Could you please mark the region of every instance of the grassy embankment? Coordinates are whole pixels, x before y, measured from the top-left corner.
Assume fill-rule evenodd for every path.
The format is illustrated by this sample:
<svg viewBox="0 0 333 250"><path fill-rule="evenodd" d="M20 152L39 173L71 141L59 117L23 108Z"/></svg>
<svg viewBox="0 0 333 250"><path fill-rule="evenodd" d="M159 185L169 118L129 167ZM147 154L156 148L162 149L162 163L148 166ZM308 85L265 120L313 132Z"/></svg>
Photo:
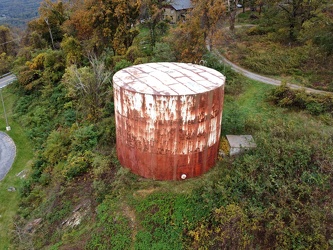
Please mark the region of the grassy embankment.
<svg viewBox="0 0 333 250"><path fill-rule="evenodd" d="M0 183L0 249L8 249L10 245L9 240L9 233L13 230L12 223L12 219L16 212L18 204L18 189L20 185L21 179L15 175L29 168L29 161L33 156L32 148L27 137L26 137L22 127L12 119L12 107L16 97L11 92L8 86L7 88L3 89L3 95L9 126L11 127L11 131L6 131L6 125L2 103L0 110L0 130L5 132L15 141L17 151L14 163L7 175ZM9 192L7 187L16 187L16 192Z"/></svg>
<svg viewBox="0 0 333 250"><path fill-rule="evenodd" d="M274 87L243 79L245 83L227 89L227 93L235 93L226 95L223 123L223 134L252 134L258 145L257 149L236 158L227 158L217 163L216 167L201 177L179 182L138 181L135 177L127 176L125 185L121 185L122 189L120 197L109 195L97 209L97 221L87 248L94 249L97 245L109 244L108 247L127 247L133 249L145 249L149 246L156 249L195 249L206 246L230 247L272 249L276 247L286 248L319 247L326 250L333 243L325 238L331 233L330 226L331 211L328 206L330 199L331 165L326 163L332 159L323 139L331 145L330 139L333 134L332 128L326 121L322 122L320 117L310 115L307 111L291 110L272 105L268 100L268 95Z"/></svg>

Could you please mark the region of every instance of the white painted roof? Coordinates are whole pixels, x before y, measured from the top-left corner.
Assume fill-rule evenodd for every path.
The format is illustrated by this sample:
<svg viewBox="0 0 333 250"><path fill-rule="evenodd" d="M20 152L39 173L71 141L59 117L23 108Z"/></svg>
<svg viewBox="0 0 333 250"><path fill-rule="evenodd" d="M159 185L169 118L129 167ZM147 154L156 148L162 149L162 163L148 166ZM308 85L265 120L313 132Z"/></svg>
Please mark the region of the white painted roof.
<svg viewBox="0 0 333 250"><path fill-rule="evenodd" d="M147 94L160 95L190 95L207 92L222 86L225 82L225 76L213 69L199 65L182 63L165 62L161 63L150 63L137 65L126 68L119 71L113 76L113 84L130 91Z"/></svg>

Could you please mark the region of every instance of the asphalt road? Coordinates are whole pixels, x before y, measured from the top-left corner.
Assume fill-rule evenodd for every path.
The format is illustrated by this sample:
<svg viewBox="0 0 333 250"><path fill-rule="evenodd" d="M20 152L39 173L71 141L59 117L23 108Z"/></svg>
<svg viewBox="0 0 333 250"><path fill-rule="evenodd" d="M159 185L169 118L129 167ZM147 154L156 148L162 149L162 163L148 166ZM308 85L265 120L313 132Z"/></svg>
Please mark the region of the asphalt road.
<svg viewBox="0 0 333 250"><path fill-rule="evenodd" d="M16 81L16 76L12 74L8 74L4 75L1 79L0 77L0 88L2 88L8 85L14 81L15 79Z"/></svg>
<svg viewBox="0 0 333 250"><path fill-rule="evenodd" d="M5 133L0 131L0 181L4 178L10 169L14 161L16 154L16 147L14 141Z"/></svg>
<svg viewBox="0 0 333 250"><path fill-rule="evenodd" d="M12 166L13 163L16 155L16 147L14 141L5 133L0 131L0 181L4 178ZM13 82L16 78L15 75L11 74L7 74L0 78L0 88L2 88L8 85Z"/></svg>
<svg viewBox="0 0 333 250"><path fill-rule="evenodd" d="M268 84L278 86L282 84L283 83L279 80L260 75L249 71L233 63L227 59L216 50L212 51L220 58L221 62L229 66L235 71L251 79L262 82ZM291 88L292 89L303 89L305 92L310 93L323 94L327 94L332 95L333 93L331 92L323 91L305 87L293 84L287 83L287 86Z"/></svg>

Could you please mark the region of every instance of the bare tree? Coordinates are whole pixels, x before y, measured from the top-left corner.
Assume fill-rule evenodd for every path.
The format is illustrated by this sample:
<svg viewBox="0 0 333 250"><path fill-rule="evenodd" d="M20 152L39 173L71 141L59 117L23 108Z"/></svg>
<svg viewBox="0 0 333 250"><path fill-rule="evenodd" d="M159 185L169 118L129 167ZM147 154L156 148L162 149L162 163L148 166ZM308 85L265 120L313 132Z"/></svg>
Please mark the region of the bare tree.
<svg viewBox="0 0 333 250"><path fill-rule="evenodd" d="M109 88L111 80L111 72L107 70L105 65L103 61L97 59L96 56L90 55L88 58L90 63L90 67L83 67L79 68L75 65L73 65L67 69L63 79L69 91L69 95L78 100L79 108L86 111L88 118L94 121L98 120L100 116L100 111L104 106L106 101L105 97L110 88Z"/></svg>

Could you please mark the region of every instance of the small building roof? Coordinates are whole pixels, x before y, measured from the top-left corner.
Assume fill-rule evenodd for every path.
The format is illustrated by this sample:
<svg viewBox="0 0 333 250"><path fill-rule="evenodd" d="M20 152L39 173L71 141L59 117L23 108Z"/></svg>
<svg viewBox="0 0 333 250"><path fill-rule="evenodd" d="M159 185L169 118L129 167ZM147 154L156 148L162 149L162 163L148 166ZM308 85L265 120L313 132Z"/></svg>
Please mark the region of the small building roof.
<svg viewBox="0 0 333 250"><path fill-rule="evenodd" d="M189 9L193 7L191 1L192 0L170 0L168 1L171 6L176 10L178 11L179 10Z"/></svg>

